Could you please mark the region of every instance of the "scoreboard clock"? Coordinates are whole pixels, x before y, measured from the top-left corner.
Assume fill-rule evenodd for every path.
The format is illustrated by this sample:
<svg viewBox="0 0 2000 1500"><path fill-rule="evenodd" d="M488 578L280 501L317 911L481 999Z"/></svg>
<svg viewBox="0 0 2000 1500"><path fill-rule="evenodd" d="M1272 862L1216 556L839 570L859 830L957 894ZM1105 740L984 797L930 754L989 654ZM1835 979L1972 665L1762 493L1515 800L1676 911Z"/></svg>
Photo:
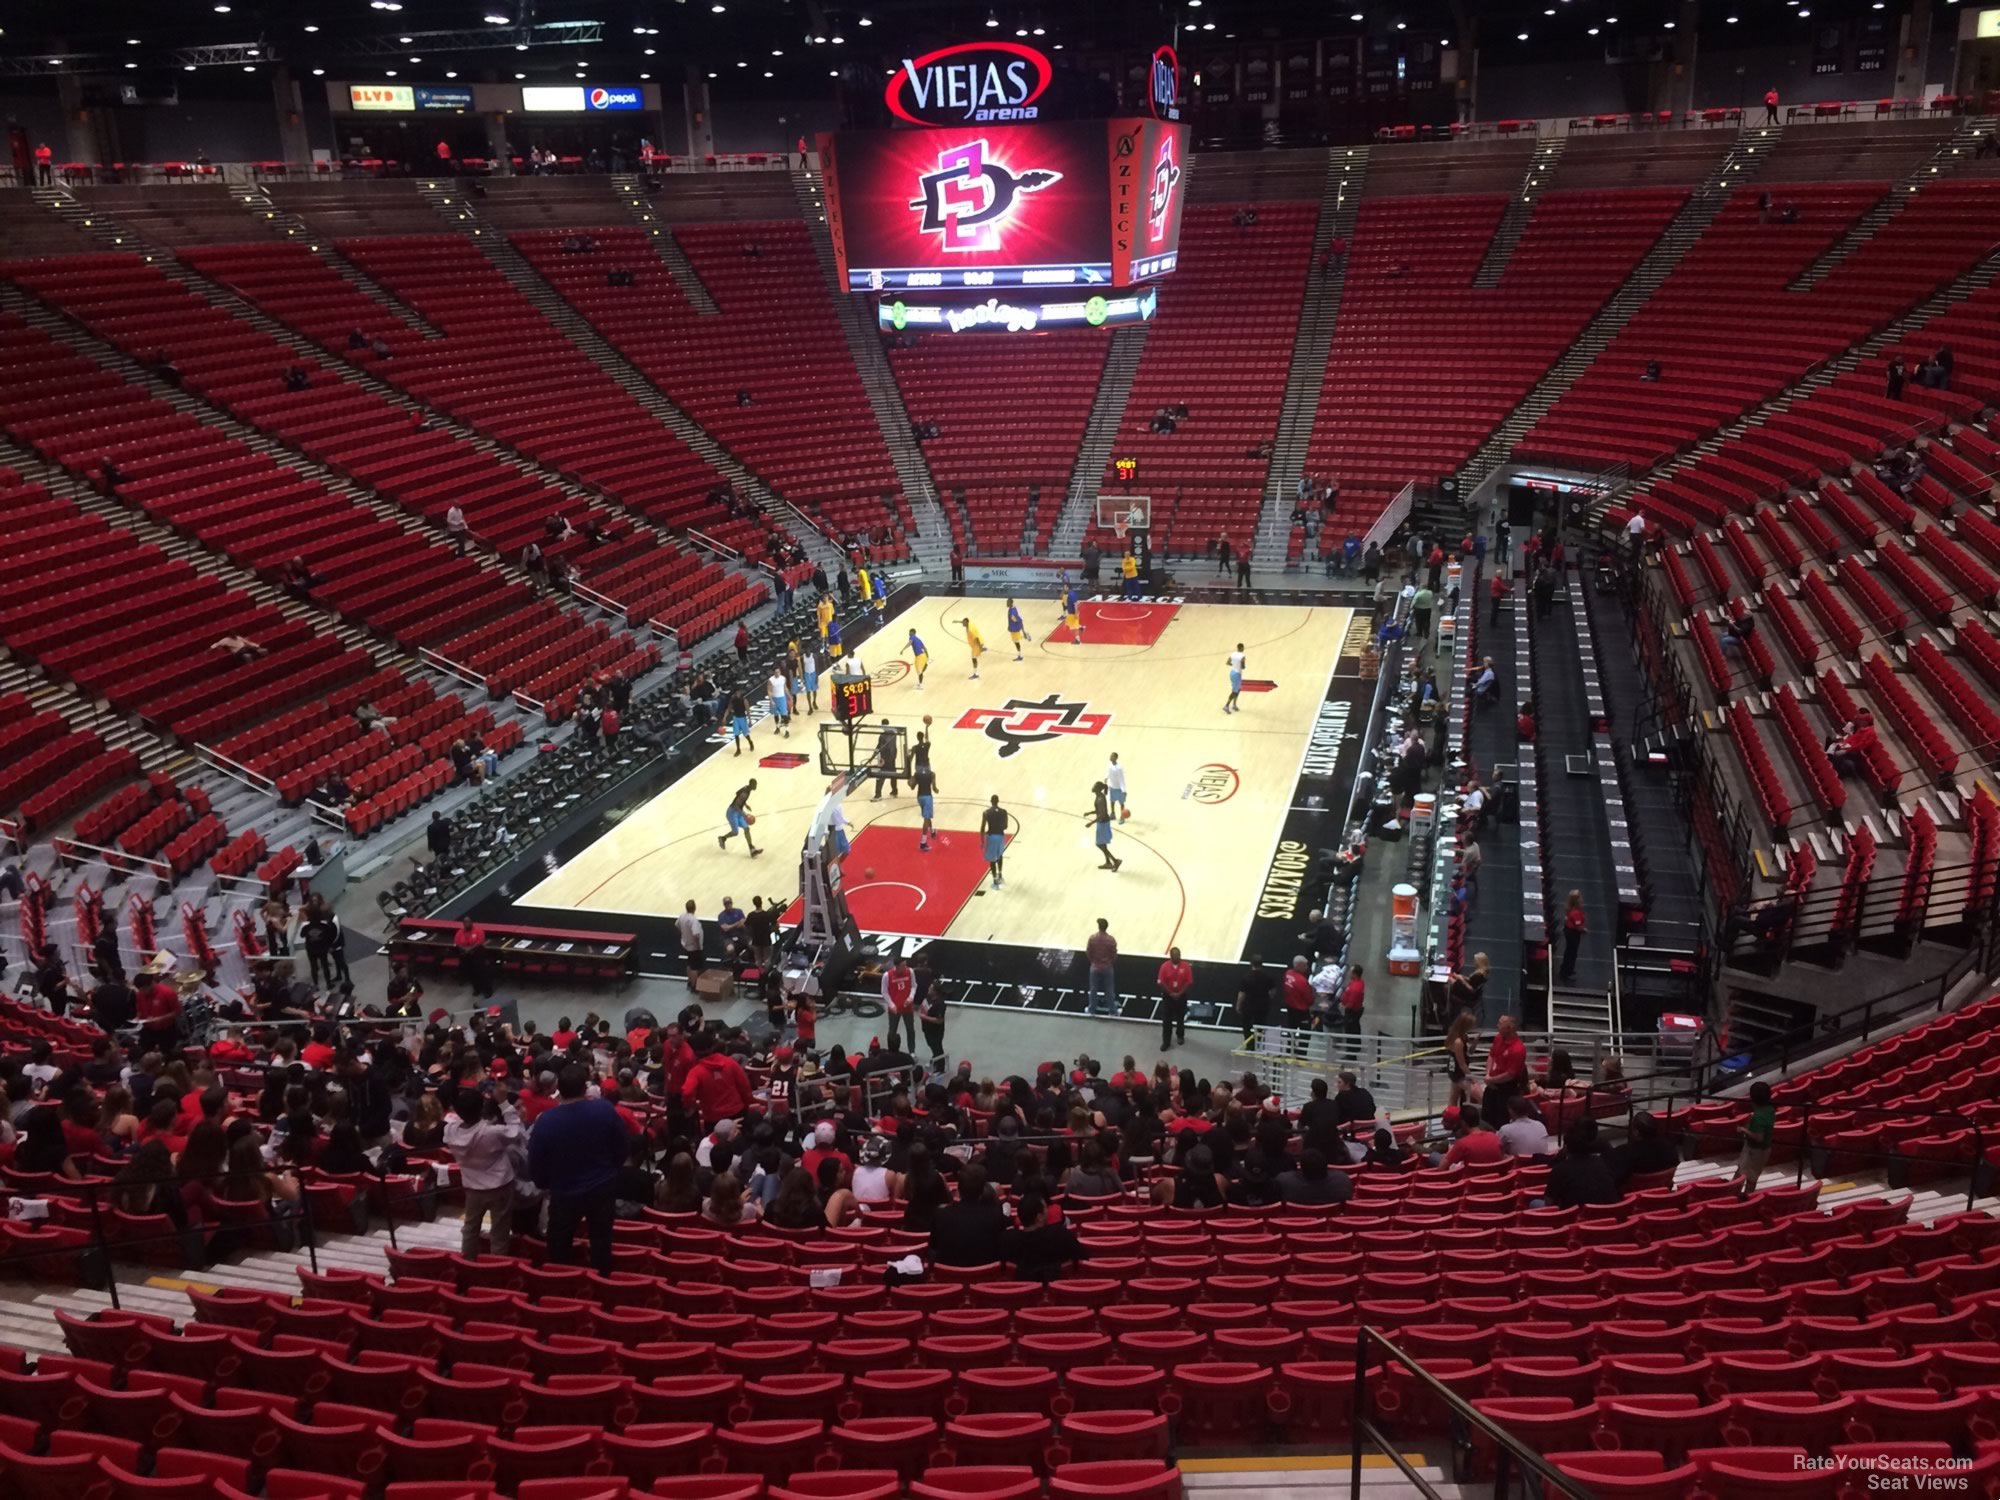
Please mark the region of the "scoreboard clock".
<svg viewBox="0 0 2000 1500"><path fill-rule="evenodd" d="M1138 460L1134 457L1119 457L1114 460L1114 472L1118 482L1131 483L1137 479L1139 470Z"/></svg>
<svg viewBox="0 0 2000 1500"><path fill-rule="evenodd" d="M841 722L854 723L872 714L872 679L864 675L852 677L835 677L831 679L833 692L832 707L835 718Z"/></svg>

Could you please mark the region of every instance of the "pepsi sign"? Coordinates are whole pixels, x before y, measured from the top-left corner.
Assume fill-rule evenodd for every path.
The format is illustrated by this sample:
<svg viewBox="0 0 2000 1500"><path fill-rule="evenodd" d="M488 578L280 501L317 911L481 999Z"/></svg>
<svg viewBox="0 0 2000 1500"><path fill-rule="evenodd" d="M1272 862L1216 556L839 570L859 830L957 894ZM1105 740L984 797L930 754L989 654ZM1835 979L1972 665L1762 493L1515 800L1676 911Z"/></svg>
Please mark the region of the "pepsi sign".
<svg viewBox="0 0 2000 1500"><path fill-rule="evenodd" d="M1177 54L1171 46L1162 45L1153 53L1148 78L1148 104L1154 118L1166 121L1177 121L1180 117L1178 103L1180 88L1180 70Z"/></svg>
<svg viewBox="0 0 2000 1500"><path fill-rule="evenodd" d="M588 111L635 111L643 108L643 93L638 87L596 86L587 90L585 102Z"/></svg>
<svg viewBox="0 0 2000 1500"><path fill-rule="evenodd" d="M1039 117L1038 101L1050 84L1054 70L1047 56L1033 48L1015 43L995 41L952 45L915 58L907 58L888 80L884 100L892 116L914 125L949 125L1033 121Z"/></svg>

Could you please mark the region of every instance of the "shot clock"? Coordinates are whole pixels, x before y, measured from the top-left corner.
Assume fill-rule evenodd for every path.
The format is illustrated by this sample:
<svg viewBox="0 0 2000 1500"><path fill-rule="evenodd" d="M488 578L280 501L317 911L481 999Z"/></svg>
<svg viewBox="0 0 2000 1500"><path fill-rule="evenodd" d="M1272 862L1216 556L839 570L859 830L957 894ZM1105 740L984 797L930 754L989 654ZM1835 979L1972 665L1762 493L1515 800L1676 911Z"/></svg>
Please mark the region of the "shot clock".
<svg viewBox="0 0 2000 1500"><path fill-rule="evenodd" d="M865 676L835 677L831 680L833 693L832 707L835 718L844 723L854 723L872 714L872 678Z"/></svg>

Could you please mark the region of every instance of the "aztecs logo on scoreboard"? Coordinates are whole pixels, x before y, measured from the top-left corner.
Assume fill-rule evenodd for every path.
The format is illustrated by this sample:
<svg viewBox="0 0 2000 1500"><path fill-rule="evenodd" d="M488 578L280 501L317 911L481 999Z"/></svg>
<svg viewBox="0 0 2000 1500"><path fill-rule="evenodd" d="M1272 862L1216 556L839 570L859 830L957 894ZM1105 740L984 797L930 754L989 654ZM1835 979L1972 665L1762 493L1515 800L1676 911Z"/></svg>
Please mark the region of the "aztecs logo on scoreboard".
<svg viewBox="0 0 2000 1500"><path fill-rule="evenodd" d="M981 138L941 151L935 170L919 175L920 196L909 203L924 232L937 235L943 250L958 252L989 252L1000 248L1002 233L1022 195L1040 191L1061 180L1063 173L1037 168L1016 172L993 159L988 140Z"/></svg>
<svg viewBox="0 0 2000 1500"><path fill-rule="evenodd" d="M1000 747L996 754L1003 759L1014 757L1024 745L1050 742L1066 736L1097 736L1112 722L1110 713L1089 713L1087 703L1062 701L1055 693L1041 700L1009 699L1002 708L972 708L965 711L953 726L958 729L979 730Z"/></svg>
<svg viewBox="0 0 2000 1500"><path fill-rule="evenodd" d="M1161 132L1150 176L1148 202L1147 237L1149 245L1158 245L1166 238L1173 216L1174 197L1182 179L1182 169L1176 159L1176 136L1171 132Z"/></svg>

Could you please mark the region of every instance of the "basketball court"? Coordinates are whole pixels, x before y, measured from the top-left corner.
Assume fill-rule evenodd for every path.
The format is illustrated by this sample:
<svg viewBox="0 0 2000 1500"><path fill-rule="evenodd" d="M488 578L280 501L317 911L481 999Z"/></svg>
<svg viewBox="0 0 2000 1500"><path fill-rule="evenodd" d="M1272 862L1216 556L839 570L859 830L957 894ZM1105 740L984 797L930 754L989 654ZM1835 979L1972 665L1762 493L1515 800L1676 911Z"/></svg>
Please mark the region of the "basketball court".
<svg viewBox="0 0 2000 1500"><path fill-rule="evenodd" d="M907 780L891 791L866 781L845 799L853 849L842 865L843 894L865 932L1040 949L1078 947L1102 915L1126 953L1163 954L1176 943L1191 960L1239 961L1309 756L1326 757L1329 689L1354 616L1347 607L1213 604L1097 595L1080 606L1081 642L1061 623L1059 603L1044 597L1018 601L1031 640L1015 662L1002 598L931 595L895 614L857 649L873 680L873 711L855 739L853 763L868 761L884 717L916 737L929 715L938 829L929 852L919 848L920 813ZM746 907L753 895L793 902L802 842L832 779L820 769L819 725L833 722L823 674L818 715L794 719L788 739L763 717L752 727L756 753L733 754L726 743L518 899L519 907L671 917L690 899L712 921L725 894ZM1127 772L1131 818L1118 826L1112 848L1123 869L1104 871L1093 842L1092 789L1116 751ZM979 816L995 793L1010 816L1003 889L992 890L980 846ZM754 861L740 836L718 849L731 796L753 777ZM1227 656L1241 641L1248 658L1239 712L1225 715ZM920 688L906 645L913 627L929 649L930 668ZM969 616L987 646L975 681L963 621Z"/></svg>

